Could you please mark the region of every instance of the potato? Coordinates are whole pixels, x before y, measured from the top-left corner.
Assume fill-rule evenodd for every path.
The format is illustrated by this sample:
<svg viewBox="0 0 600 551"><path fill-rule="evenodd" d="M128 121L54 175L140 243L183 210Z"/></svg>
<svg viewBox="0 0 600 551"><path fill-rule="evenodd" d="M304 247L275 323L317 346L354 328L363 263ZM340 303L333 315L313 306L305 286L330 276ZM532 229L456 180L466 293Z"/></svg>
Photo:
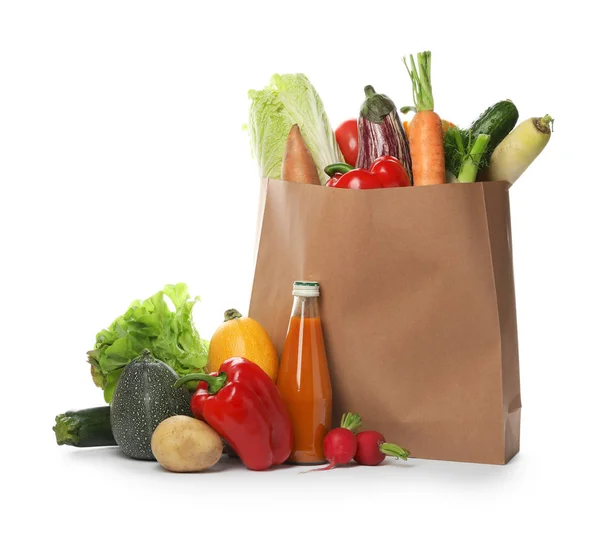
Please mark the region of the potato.
<svg viewBox="0 0 600 551"><path fill-rule="evenodd" d="M176 415L162 421L152 434L151 445L152 452L160 465L170 472L198 472L208 469L218 462L223 452L223 444L220 435L203 421L184 415Z"/></svg>

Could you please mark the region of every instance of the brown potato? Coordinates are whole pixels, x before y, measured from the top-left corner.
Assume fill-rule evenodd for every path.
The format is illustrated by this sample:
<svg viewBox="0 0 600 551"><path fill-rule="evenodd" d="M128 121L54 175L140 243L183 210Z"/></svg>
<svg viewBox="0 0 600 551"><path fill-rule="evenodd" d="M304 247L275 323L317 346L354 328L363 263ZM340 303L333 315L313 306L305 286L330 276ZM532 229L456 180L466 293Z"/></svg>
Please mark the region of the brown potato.
<svg viewBox="0 0 600 551"><path fill-rule="evenodd" d="M223 452L223 444L220 435L204 422L194 418L182 415L176 415L163 420L154 431L151 440L151 449L158 463L168 471L177 472L198 472L206 470L218 462Z"/></svg>

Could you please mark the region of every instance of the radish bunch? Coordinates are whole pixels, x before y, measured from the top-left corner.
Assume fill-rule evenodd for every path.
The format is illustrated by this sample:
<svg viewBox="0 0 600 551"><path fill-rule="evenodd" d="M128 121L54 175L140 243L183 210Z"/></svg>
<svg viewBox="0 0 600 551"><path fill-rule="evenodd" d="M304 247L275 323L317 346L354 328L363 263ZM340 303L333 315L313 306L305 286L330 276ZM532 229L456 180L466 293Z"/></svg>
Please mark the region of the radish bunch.
<svg viewBox="0 0 600 551"><path fill-rule="evenodd" d="M348 464L353 458L356 463L363 465L376 466L383 462L386 456L390 456L406 460L411 452L394 444L387 443L382 433L371 430L356 433L360 428L362 421L361 417L355 413L347 413L342 415L340 427L331 430L324 438L323 445L325 456L329 463L326 467L313 470L328 470L340 465Z"/></svg>

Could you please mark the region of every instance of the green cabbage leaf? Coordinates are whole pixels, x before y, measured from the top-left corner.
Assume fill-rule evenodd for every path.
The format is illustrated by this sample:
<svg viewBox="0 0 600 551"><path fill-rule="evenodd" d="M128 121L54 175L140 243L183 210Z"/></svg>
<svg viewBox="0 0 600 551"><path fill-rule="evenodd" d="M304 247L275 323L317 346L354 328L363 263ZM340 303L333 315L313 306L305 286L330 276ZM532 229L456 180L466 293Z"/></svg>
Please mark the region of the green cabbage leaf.
<svg viewBox="0 0 600 551"><path fill-rule="evenodd" d="M251 101L248 126L253 156L258 160L261 177L281 178L281 166L287 137L293 125L298 124L304 140L311 153L319 174L321 183L325 184L329 177L324 172L325 167L334 163L345 162L321 100L316 90L304 74L273 74L269 85L262 90L250 90L248 94Z"/></svg>

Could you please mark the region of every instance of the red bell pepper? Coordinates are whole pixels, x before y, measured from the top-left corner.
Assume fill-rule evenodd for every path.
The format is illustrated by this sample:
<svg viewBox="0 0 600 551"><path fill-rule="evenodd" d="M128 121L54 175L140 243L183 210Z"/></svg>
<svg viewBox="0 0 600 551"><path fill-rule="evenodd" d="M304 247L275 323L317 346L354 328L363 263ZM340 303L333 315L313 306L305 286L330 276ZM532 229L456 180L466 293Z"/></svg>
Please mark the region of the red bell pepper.
<svg viewBox="0 0 600 551"><path fill-rule="evenodd" d="M375 175L368 171L363 169L354 169L342 175L333 183L326 182L331 187L350 189L375 189L383 187L381 183Z"/></svg>
<svg viewBox="0 0 600 551"><path fill-rule="evenodd" d="M405 169L400 161L394 157L390 156L381 156L374 161L368 171L364 169L355 169L350 166L343 163L339 163L325 167L325 172L332 177L326 182L326 186L331 187L349 189L373 189L410 186L410 181Z"/></svg>
<svg viewBox="0 0 600 551"><path fill-rule="evenodd" d="M369 169L370 172L375 175L382 184L382 187L403 187L410 186L410 180L404 167L400 161L392 156L386 155L378 158L373 162Z"/></svg>
<svg viewBox="0 0 600 551"><path fill-rule="evenodd" d="M192 397L190 405L193 415L209 424L235 451L247 468L259 471L284 462L290 455L293 443L293 434L291 420L285 404L276 386L265 372L255 363L240 357L234 357L224 362L219 368L219 372L210 374L194 373L180 378L175 385L180 386L188 381L199 380L198 388Z"/></svg>

